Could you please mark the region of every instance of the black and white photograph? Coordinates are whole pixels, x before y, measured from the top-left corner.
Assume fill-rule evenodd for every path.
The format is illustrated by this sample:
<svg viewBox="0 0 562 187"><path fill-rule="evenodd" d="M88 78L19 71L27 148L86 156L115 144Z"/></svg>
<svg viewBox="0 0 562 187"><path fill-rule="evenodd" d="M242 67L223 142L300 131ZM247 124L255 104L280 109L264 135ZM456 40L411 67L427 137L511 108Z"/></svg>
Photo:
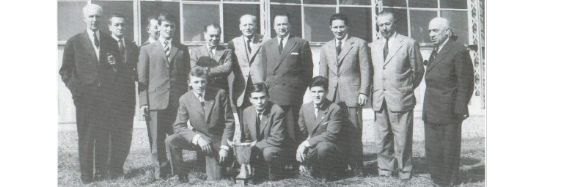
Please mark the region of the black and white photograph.
<svg viewBox="0 0 562 187"><path fill-rule="evenodd" d="M483 0L56 0L57 65L46 74L56 78L56 96L57 114L57 186L386 186L487 187L487 36L487 1ZM44 61L54 67L56 62Z"/></svg>

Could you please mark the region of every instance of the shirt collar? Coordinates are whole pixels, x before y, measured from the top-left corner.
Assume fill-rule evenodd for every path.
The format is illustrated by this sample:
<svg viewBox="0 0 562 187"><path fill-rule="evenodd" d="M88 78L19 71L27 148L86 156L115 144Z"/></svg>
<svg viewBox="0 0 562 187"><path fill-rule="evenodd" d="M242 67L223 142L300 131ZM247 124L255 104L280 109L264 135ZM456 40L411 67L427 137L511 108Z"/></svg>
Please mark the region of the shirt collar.
<svg viewBox="0 0 562 187"><path fill-rule="evenodd" d="M395 30L394 33L388 38L389 42L394 40L396 38L397 34L397 33Z"/></svg>
<svg viewBox="0 0 562 187"><path fill-rule="evenodd" d="M329 101L325 98L324 98L319 105L317 105L313 104L313 107L318 109L319 110L323 109L326 105L327 107L327 105Z"/></svg>
<svg viewBox="0 0 562 187"><path fill-rule="evenodd" d="M349 36L349 35L347 32L346 35L340 40L342 43L342 45L346 42ZM336 43L337 45L337 40L338 40L336 37L335 41L336 39Z"/></svg>
<svg viewBox="0 0 562 187"><path fill-rule="evenodd" d="M120 40L124 40L123 35L122 38L118 38L118 37L112 34L113 35L111 35L113 39L119 42Z"/></svg>
<svg viewBox="0 0 562 187"><path fill-rule="evenodd" d="M162 45L163 46L165 46L164 42L167 41L168 41L169 44L173 43L172 42L172 38L171 38L167 40L163 38L160 38L158 39Z"/></svg>
<svg viewBox="0 0 562 187"><path fill-rule="evenodd" d="M282 37L277 36L278 41L280 41L282 38L285 42L288 37L289 39L290 33L288 33L285 37L281 38Z"/></svg>
<svg viewBox="0 0 562 187"><path fill-rule="evenodd" d="M199 94L194 91L193 90L193 94L198 98L199 98ZM201 95L201 96L204 100L205 96L205 91L203 91Z"/></svg>
<svg viewBox="0 0 562 187"><path fill-rule="evenodd" d="M153 43L157 41L158 40L151 38L153 37L149 37L148 40L149 43Z"/></svg>
<svg viewBox="0 0 562 187"><path fill-rule="evenodd" d="M444 42L439 45L437 50L438 54L447 42L448 42L449 38L447 38Z"/></svg>

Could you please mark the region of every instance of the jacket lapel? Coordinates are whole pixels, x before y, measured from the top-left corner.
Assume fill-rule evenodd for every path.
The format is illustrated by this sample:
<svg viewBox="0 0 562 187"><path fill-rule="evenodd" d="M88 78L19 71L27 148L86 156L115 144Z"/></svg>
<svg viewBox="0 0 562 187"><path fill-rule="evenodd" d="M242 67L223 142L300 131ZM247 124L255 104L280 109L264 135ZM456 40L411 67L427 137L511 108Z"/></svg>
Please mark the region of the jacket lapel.
<svg viewBox="0 0 562 187"><path fill-rule="evenodd" d="M248 58L249 58L248 61L251 64L257 53L261 48L261 45L263 36L256 34L253 39L252 43L256 43L258 44L256 48L257 49L252 49L252 50Z"/></svg>
<svg viewBox="0 0 562 187"><path fill-rule="evenodd" d="M169 69L170 67L170 63L166 56L165 51L164 53L164 48L160 42L158 41L157 41L152 44L152 45L156 45L155 46L158 50L162 57L163 60L164 58L165 66Z"/></svg>
<svg viewBox="0 0 562 187"><path fill-rule="evenodd" d="M221 62L221 58L222 59L225 52L225 49L221 46L217 46L217 48L215 50L215 55L213 56L213 60L215 60L220 66Z"/></svg>
<svg viewBox="0 0 562 187"><path fill-rule="evenodd" d="M309 136L312 136L316 130L324 120L326 115L327 115L327 111L326 109L328 105L328 101L324 100L322 106L320 106L318 113L318 115L315 120L313 124L312 130ZM313 105L312 107L314 107ZM314 108L313 109L314 111ZM314 115L314 112L313 113Z"/></svg>
<svg viewBox="0 0 562 187"><path fill-rule="evenodd" d="M201 114L203 116L205 116L205 112L202 106L201 107L201 103L193 91L189 91L188 103L190 103L195 107L197 112Z"/></svg>
<svg viewBox="0 0 562 187"><path fill-rule="evenodd" d="M325 51L328 53L324 54L327 56L328 62L329 63L327 63L331 70L332 68L333 70L333 71L337 72L338 62L338 60L336 55L336 51L335 38L327 43L327 47L325 47L329 50ZM336 63L331 63L331 62L335 62Z"/></svg>
<svg viewBox="0 0 562 187"><path fill-rule="evenodd" d="M341 66L343 60L346 55L353 49L354 45L354 41L351 40L351 38L348 38L346 42L343 46L342 50L338 56L338 67Z"/></svg>
<svg viewBox="0 0 562 187"><path fill-rule="evenodd" d="M93 44L88 35L87 31L85 31L82 35L82 42L86 49L87 48L88 50L88 52L98 64L100 61L97 56L94 49ZM101 46L101 42L100 40L100 44Z"/></svg>
<svg viewBox="0 0 562 187"><path fill-rule="evenodd" d="M437 54L433 62L430 63L427 68L426 72L427 72L431 71L434 67L444 59L445 55L449 54L448 51L450 47L449 46L451 42L449 41L447 41L447 42L443 47Z"/></svg>
<svg viewBox="0 0 562 187"><path fill-rule="evenodd" d="M267 106L265 107L264 114L262 114L262 118L261 118L259 126L260 130L260 136L263 137L264 137L264 133L266 128L269 124L269 118L270 120L269 114L270 116L270 110L272 106L271 103L267 103Z"/></svg>
<svg viewBox="0 0 562 187"><path fill-rule="evenodd" d="M389 51L387 58L386 57L384 65L388 64L390 61L390 60L404 44L404 37L402 35L398 35L397 33L396 38L396 44L394 45L392 45L391 49Z"/></svg>
<svg viewBox="0 0 562 187"><path fill-rule="evenodd" d="M296 44L294 39L293 36L288 36L287 42L284 47L282 53L281 53L278 61L273 70L275 72L277 70L284 60L289 53Z"/></svg>
<svg viewBox="0 0 562 187"><path fill-rule="evenodd" d="M211 90L207 89L204 96L205 104L204 110L205 112L205 121L208 122L210 117L210 115L214 106L215 102L215 100L216 92Z"/></svg>
<svg viewBox="0 0 562 187"><path fill-rule="evenodd" d="M171 45L171 48L169 62L170 63L174 62L174 60L173 60L175 57L178 51L178 49L176 45L175 44Z"/></svg>
<svg viewBox="0 0 562 187"><path fill-rule="evenodd" d="M236 54L245 54L243 55L239 55L242 57L245 62L250 62L247 55L245 46L244 41L244 36L239 36L239 37L233 40L234 46L236 50Z"/></svg>

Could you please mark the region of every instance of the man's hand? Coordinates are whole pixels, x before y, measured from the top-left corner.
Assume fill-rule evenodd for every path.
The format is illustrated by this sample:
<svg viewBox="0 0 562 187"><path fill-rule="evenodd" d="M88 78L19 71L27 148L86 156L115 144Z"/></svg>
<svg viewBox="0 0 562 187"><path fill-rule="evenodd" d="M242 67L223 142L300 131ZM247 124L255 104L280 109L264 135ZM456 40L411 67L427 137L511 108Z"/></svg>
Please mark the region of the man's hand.
<svg viewBox="0 0 562 187"><path fill-rule="evenodd" d="M212 152L212 150L210 144L205 138L202 137L197 140L197 142L198 144L205 154L211 154Z"/></svg>
<svg viewBox="0 0 562 187"><path fill-rule="evenodd" d="M358 105L362 106L365 105L368 99L368 96L364 94L360 93L358 96Z"/></svg>
<svg viewBox="0 0 562 187"><path fill-rule="evenodd" d="M257 142L258 141L254 141L250 143L250 147L255 147Z"/></svg>
<svg viewBox="0 0 562 187"><path fill-rule="evenodd" d="M296 153L296 160L300 162L304 162L304 159L305 153L309 146L310 146L308 141L305 141L301 143L298 147Z"/></svg>
<svg viewBox="0 0 562 187"><path fill-rule="evenodd" d="M221 163L225 161L228 155L228 151L226 149L222 149L222 147L219 152L219 162Z"/></svg>

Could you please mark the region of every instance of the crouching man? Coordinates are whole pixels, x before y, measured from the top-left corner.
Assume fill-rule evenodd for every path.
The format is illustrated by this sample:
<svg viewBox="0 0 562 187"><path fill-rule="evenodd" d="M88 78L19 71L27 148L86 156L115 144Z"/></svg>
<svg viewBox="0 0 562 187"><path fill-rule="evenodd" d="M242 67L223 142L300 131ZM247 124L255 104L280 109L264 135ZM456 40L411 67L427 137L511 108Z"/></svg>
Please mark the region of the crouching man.
<svg viewBox="0 0 562 187"><path fill-rule="evenodd" d="M228 99L228 97L224 90L207 87L208 69L198 67L191 69L189 82L191 90L180 97L178 110L176 120L174 124L174 134L170 136L166 139L166 144L171 162L173 174L178 175L180 182L188 182L187 168L183 165L182 150L184 149L201 151L205 156L207 180L219 180L224 176L228 158L228 161L232 161L232 156L228 156L230 151L228 141L232 141L234 134L234 119Z"/></svg>
<svg viewBox="0 0 562 187"><path fill-rule="evenodd" d="M283 170L283 164L281 157L283 152L282 147L288 135L286 128L286 114L280 106L269 101L269 95L267 87L264 83L252 84L250 91L250 101L252 105L246 108L243 113L243 132L241 138L242 142L251 142L252 153L250 165L254 167L256 175L254 179L264 179L268 174L269 180L277 180L281 178L281 174Z"/></svg>
<svg viewBox="0 0 562 187"><path fill-rule="evenodd" d="M312 102L303 104L300 110L298 124L303 137L307 137L298 147L296 153L296 158L301 164L301 173L307 173L316 178L321 178L324 183L327 180L332 180L335 175L339 172L337 163L345 161L342 154L343 145L340 139L340 132L342 128L343 120L346 118L345 113L337 104L333 103L325 98L325 94L328 90L328 80L322 76L318 76L313 78L309 87L312 98Z"/></svg>

